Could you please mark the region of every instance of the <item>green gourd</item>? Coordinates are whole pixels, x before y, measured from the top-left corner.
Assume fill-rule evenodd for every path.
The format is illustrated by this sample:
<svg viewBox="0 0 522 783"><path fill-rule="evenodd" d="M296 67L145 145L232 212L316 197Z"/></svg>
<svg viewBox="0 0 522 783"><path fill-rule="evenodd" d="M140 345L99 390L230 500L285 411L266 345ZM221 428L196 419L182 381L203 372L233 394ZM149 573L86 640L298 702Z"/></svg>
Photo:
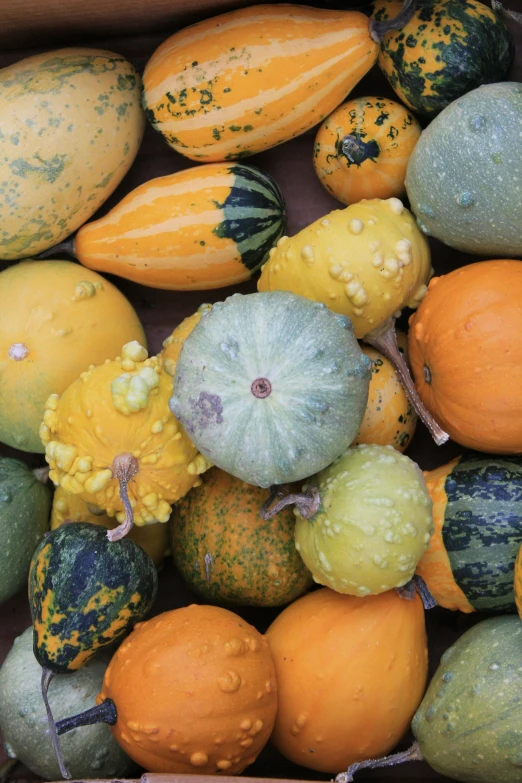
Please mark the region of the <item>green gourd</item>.
<svg viewBox="0 0 522 783"><path fill-rule="evenodd" d="M33 654L33 632L31 626L14 640L13 645L0 669L0 729L7 755L20 761L35 775L50 780L59 780L60 772L47 727L47 717L40 690L41 669ZM61 740L64 759L74 777L87 779L96 778L132 777L135 770L134 764L116 742L108 726L99 724L88 727L80 734L72 732ZM95 705L97 695L101 689L105 671L110 659L108 655L101 655L70 676L59 675L55 678L50 696L51 709L58 718L62 718Z"/></svg>
<svg viewBox="0 0 522 783"><path fill-rule="evenodd" d="M372 363L362 352L354 336L351 320L328 309L325 305L288 292L276 291L245 295L235 294L206 312L184 343L177 365L170 408L200 452L217 466L245 482L263 487L300 480L326 467L347 448L356 435L365 411Z"/></svg>
<svg viewBox="0 0 522 783"><path fill-rule="evenodd" d="M23 588L26 583L32 556L37 545L48 528L51 504L51 494L46 484L48 473L47 468L32 470L20 460L4 457L0 457L0 605Z"/></svg>
<svg viewBox="0 0 522 783"><path fill-rule="evenodd" d="M445 108L423 132L409 160L405 184L410 203L422 231L461 251L499 258L516 258L522 254L522 159L520 153L520 118L522 114L522 83L506 82L481 86L458 99Z"/></svg>

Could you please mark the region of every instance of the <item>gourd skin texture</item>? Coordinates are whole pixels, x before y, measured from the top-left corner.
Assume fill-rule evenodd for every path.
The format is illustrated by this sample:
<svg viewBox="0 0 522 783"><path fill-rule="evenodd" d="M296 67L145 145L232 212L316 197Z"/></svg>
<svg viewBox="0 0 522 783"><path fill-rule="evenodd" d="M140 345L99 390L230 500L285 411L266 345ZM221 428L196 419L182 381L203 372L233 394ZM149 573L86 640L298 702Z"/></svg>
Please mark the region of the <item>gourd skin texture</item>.
<svg viewBox="0 0 522 783"><path fill-rule="evenodd" d="M61 776L49 735L47 717L41 695L41 668L34 655L32 626L15 639L13 645L0 669L0 727L6 751L10 757L16 757L37 776L50 780L60 780ZM97 724L63 737L60 742L66 764L73 777L83 779L98 778L131 777L135 771L135 765L119 746L112 736L109 727L104 724ZM79 671L65 675L56 675L49 690L49 698L53 714L59 720L94 706L109 659L101 654Z"/></svg>
<svg viewBox="0 0 522 783"><path fill-rule="evenodd" d="M378 63L385 76L402 101L414 111L431 118L456 99L483 84L503 81L507 75L514 56L514 42L501 16L482 3L475 0L421 0L411 20L399 30L386 33L380 47ZM372 15L377 19L392 19L401 8L401 3L394 0L378 0Z"/></svg>
<svg viewBox="0 0 522 783"><path fill-rule="evenodd" d="M377 60L378 46L370 37L368 19L358 11L343 12L278 4L272 5L256 5L208 19L174 34L159 47L147 63L143 77L143 104L150 121L172 147L185 156L197 161L220 161L254 154L300 135L318 123L342 102L346 96Z"/></svg>
<svg viewBox="0 0 522 783"><path fill-rule="evenodd" d="M410 318L409 341L409 356L416 387L425 406L455 442L468 448L493 454L516 454L522 452L522 364L513 358L520 356L522 351L522 262L514 260L493 260L477 262L457 269L430 282L428 293L419 310Z"/></svg>
<svg viewBox="0 0 522 783"><path fill-rule="evenodd" d="M141 142L145 121L140 105L140 77L132 65L120 55L97 49L66 48L33 56L0 70L0 114L2 118L2 135L0 139L0 179L4 183L0 198L0 220L2 227L0 242L0 259L12 260L33 256L62 241L93 215L115 189L133 163Z"/></svg>
<svg viewBox="0 0 522 783"><path fill-rule="evenodd" d="M290 508L284 509L271 520L263 520L258 513L271 494L267 491L245 483L215 467L205 474L202 486L192 491L175 505L171 522L172 551L175 565L189 587L207 600L218 603L255 606L279 606L289 603L314 584L312 578L295 548L294 537L295 518Z"/></svg>
<svg viewBox="0 0 522 783"><path fill-rule="evenodd" d="M520 650L522 639L522 624L517 616L508 615L483 621L464 633L444 654L412 723L412 731L419 743L424 758L434 770L455 780L467 783L518 783L520 779L520 757L521 749L520 728L522 716L522 673L520 663Z"/></svg>
<svg viewBox="0 0 522 783"><path fill-rule="evenodd" d="M205 313L185 342L178 361L170 407L203 455L223 470L248 483L263 487L300 480L325 467L348 446L356 434L366 406L370 373L370 361L360 350L348 319L337 316L325 307L289 293L275 292L249 295L235 294Z"/></svg>
<svg viewBox="0 0 522 783"><path fill-rule="evenodd" d="M424 130L410 158L406 179L406 187L411 206L423 231L452 247L465 252L508 258L522 254L522 192L519 187L522 176L522 159L519 153L520 115L522 111L522 84L513 82L483 85L453 102Z"/></svg>
<svg viewBox="0 0 522 783"><path fill-rule="evenodd" d="M51 498L49 490L23 462L3 456L0 460L0 539L2 543L0 550L0 605L23 588L26 583L32 556L37 545L48 529Z"/></svg>
<svg viewBox="0 0 522 783"><path fill-rule="evenodd" d="M313 162L316 173L324 187L336 198L344 204L354 203L363 199L399 197L405 193L404 182L408 160L421 132L421 127L415 118L400 104L387 98L375 97L361 97L342 104L321 124L315 140ZM352 146L342 146L347 136L352 137Z"/></svg>
<svg viewBox="0 0 522 783"><path fill-rule="evenodd" d="M80 228L75 240L75 252L79 261L86 267L113 274L155 288L175 290L206 290L232 285L247 280L267 257L269 250L286 230L286 216L284 200L278 186L272 178L255 168L241 164L209 164L150 180L132 191L105 216Z"/></svg>
<svg viewBox="0 0 522 783"><path fill-rule="evenodd" d="M522 544L518 552L515 564L514 583L514 589L515 601L518 613L522 620Z"/></svg>
<svg viewBox="0 0 522 783"><path fill-rule="evenodd" d="M62 393L91 363L98 364L116 356L125 342L135 340L145 344L144 332L136 314L128 300L110 283L96 273L66 261L26 261L0 271L0 311L3 315L0 328L0 441L15 448L35 453L44 452L39 432L47 398L52 392Z"/></svg>
<svg viewBox="0 0 522 783"><path fill-rule="evenodd" d="M277 717L271 741L285 757L298 764L322 772L339 773L356 761L385 754L401 739L422 697L427 677L427 652L423 605L417 593L411 602L400 598L395 590L362 599L351 596L344 596L326 588L312 592L287 607L270 626L266 635L272 652L278 680L279 702Z"/></svg>
<svg viewBox="0 0 522 783"><path fill-rule="evenodd" d="M296 511L296 547L316 581L340 593L361 596L380 593L405 584L412 578L419 560L428 546L433 527L430 496L419 468L412 460L389 447L363 444L349 450L325 470L310 480L309 485L318 487L321 495L321 505L318 512L308 521Z"/></svg>
<svg viewBox="0 0 522 783"><path fill-rule="evenodd" d="M130 630L133 624L145 616L153 605L157 589L157 573L151 559L140 547L130 540L109 542L103 529L87 523L71 523L54 531L41 542L34 554L29 575L29 595L33 627L34 653L41 666L57 673L75 671L83 667L96 652Z"/></svg>
<svg viewBox="0 0 522 783"><path fill-rule="evenodd" d="M139 470L127 487L136 525L144 525L169 521L171 504L200 482L199 475L209 466L169 410L168 405L173 379L163 370L161 357L147 358L147 351L133 342L123 347L122 356L83 373L61 396L53 395L48 400L40 433L46 448L46 459L51 468L50 477L55 484L85 501L102 509L122 523L125 517L120 497L118 480L111 467L116 456L123 453L132 453L138 461Z"/></svg>
<svg viewBox="0 0 522 783"><path fill-rule="evenodd" d="M424 580L437 603L446 608L465 612L482 611L507 613L514 611L513 577L517 555L522 541L522 457L493 457L470 453L453 460L447 465L424 474L432 500L435 531L428 548L417 567L417 572Z"/></svg>
<svg viewBox="0 0 522 783"><path fill-rule="evenodd" d="M267 641L258 631L233 613L217 607L192 605L158 615L145 623L140 623L120 647L110 663L98 701L110 697L116 704L118 719L112 730L118 742L134 760L148 771L177 774L238 774L253 762L269 738L275 719L277 707L277 689L274 666Z"/></svg>
<svg viewBox="0 0 522 783"><path fill-rule="evenodd" d="M355 336L360 339L391 317L396 311L404 306L416 308L426 292L426 284L432 272L429 247L414 219L399 199L393 198L388 200L365 200L341 210L336 210L302 230L292 238L283 237L270 253L269 261L263 266L258 285L258 291L288 290L325 304L334 311L349 317L353 324Z"/></svg>
<svg viewBox="0 0 522 783"><path fill-rule="evenodd" d="M211 304L201 304L197 311L183 320L163 342L163 346L161 354L165 371L170 375L174 377L176 367L179 356L185 340L199 322L201 318L202 313L211 309Z"/></svg>

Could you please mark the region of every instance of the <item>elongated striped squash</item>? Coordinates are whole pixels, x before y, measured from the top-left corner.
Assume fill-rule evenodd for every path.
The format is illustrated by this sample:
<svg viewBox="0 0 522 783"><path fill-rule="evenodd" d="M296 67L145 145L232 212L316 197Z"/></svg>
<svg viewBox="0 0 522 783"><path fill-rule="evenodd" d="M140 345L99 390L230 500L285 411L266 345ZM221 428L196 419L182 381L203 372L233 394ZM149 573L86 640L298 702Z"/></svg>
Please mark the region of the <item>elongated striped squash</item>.
<svg viewBox="0 0 522 783"><path fill-rule="evenodd" d="M122 277L151 287L175 290L207 290L236 284L246 280L266 260L269 251L286 230L284 199L275 181L266 174L252 167L233 163L201 166L151 180L133 190L105 216L82 227L77 233L73 252L84 266Z"/></svg>
<svg viewBox="0 0 522 783"><path fill-rule="evenodd" d="M208 19L174 34L157 49L146 66L143 78L143 105L152 124L178 152L194 160L211 161L227 160L257 153L301 134L317 124L337 107L377 60L378 46L370 35L370 22L364 14L356 11L335 11L283 4L252 6Z"/></svg>
<svg viewBox="0 0 522 783"><path fill-rule="evenodd" d="M443 607L464 612L483 611L506 612L514 611L513 579L516 558L522 542L522 457L497 457L468 453L433 471L424 474L432 500L435 532L432 536L430 545L417 566L417 572L425 581L435 599Z"/></svg>

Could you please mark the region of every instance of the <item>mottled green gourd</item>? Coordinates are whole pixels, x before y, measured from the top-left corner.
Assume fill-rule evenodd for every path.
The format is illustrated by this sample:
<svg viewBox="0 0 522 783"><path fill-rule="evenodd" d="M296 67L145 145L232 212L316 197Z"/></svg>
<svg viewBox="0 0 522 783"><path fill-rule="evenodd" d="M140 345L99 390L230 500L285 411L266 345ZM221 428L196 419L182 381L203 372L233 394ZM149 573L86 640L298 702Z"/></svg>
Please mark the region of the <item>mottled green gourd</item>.
<svg viewBox="0 0 522 783"><path fill-rule="evenodd" d="M16 638L0 670L0 728L6 753L11 758L16 758L36 775L49 780L59 780L60 772L48 730L47 717L41 695L41 669L33 654L33 630L31 626ZM116 742L108 726L99 724L90 726L79 733L70 733L61 740L64 759L74 777L86 779L99 778L132 777L135 770L135 765ZM53 712L59 719L94 706L111 656L103 654L91 661L82 669L68 676L58 675L54 680L49 699Z"/></svg>
<svg viewBox="0 0 522 783"><path fill-rule="evenodd" d="M177 365L170 408L201 453L220 468L248 483L263 487L301 480L326 467L349 446L357 432L365 411L372 363L362 352L354 336L350 319L330 311L325 305L288 292L275 291L245 295L235 294L206 312L184 343Z"/></svg>
<svg viewBox="0 0 522 783"><path fill-rule="evenodd" d="M412 578L417 564L428 545L433 528L430 497L420 470L412 460L388 446L362 444L350 449L325 470L310 480L307 486L320 496L319 510L309 519L296 510L296 547L316 581L341 593L360 596L380 593L405 584Z"/></svg>

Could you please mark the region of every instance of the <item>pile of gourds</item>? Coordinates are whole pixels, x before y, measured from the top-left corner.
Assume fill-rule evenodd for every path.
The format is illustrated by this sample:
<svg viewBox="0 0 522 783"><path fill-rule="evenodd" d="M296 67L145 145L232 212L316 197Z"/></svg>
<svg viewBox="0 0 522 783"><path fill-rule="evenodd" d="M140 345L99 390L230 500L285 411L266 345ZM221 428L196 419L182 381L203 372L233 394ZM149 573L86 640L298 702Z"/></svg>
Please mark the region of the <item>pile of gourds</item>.
<svg viewBox="0 0 522 783"><path fill-rule="evenodd" d="M461 781L517 781L522 760L522 264L522 99L522 84L507 81L515 46L500 3L492 10L476 0L376 0L363 13L284 4L254 6L210 18L171 35L150 57L142 77L120 54L76 47L37 55L0 70L0 219L0 438L17 456L0 458L0 601L6 602L27 585L33 626L16 640L0 671L0 728L8 754L44 778L130 777L140 768L159 773L240 774L269 742L294 763L350 781L359 768L424 759L441 774ZM275 179L242 160L314 129L309 165L329 193L344 205L288 236L285 198ZM205 304L175 328L153 356L136 312L119 289L99 272L155 288L204 292L257 278L257 291ZM101 216L92 217L120 183L139 151L147 119L173 149L197 165L143 183ZM496 614L471 628L446 652L429 686L425 612L437 605L445 610ZM158 574L169 551L179 574L201 602L154 615ZM406 453L420 418L439 446L451 439L461 450L453 460L425 473ZM429 237L481 258L440 277L432 267ZM400 99L349 94L376 63ZM232 610L240 606L284 607L264 634ZM379 760L400 742L410 726L417 742L407 751ZM394 328L404 309L410 309L408 334ZM45 455L46 466L28 468L28 455Z"/></svg>

